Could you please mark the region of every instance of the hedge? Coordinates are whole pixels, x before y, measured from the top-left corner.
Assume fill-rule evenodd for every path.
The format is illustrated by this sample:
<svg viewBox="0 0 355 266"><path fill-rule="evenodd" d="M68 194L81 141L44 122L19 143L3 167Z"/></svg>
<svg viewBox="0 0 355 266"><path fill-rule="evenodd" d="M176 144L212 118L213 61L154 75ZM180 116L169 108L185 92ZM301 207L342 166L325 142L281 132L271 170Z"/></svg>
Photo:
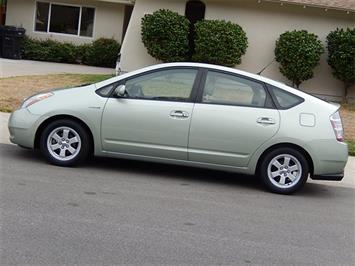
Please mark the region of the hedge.
<svg viewBox="0 0 355 266"><path fill-rule="evenodd" d="M103 38L97 40L89 44L77 45L70 43L62 42L51 40L40 40L26 37L23 43L22 58L30 60L44 61L66 63L83 63L89 65L105 67L114 67L120 49L120 45L116 40Z"/></svg>

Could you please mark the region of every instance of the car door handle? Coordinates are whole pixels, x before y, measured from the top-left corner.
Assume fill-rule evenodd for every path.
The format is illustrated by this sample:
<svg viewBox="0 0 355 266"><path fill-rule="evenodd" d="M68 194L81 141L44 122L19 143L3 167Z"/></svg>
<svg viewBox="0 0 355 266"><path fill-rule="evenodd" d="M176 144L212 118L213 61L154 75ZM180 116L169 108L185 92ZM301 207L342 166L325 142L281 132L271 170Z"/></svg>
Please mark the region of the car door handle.
<svg viewBox="0 0 355 266"><path fill-rule="evenodd" d="M186 111L175 110L170 113L170 117L177 118L187 118L189 117L189 113L185 112Z"/></svg>
<svg viewBox="0 0 355 266"><path fill-rule="evenodd" d="M265 117L259 117L256 122L260 124L274 124L276 123L274 119L273 118Z"/></svg>

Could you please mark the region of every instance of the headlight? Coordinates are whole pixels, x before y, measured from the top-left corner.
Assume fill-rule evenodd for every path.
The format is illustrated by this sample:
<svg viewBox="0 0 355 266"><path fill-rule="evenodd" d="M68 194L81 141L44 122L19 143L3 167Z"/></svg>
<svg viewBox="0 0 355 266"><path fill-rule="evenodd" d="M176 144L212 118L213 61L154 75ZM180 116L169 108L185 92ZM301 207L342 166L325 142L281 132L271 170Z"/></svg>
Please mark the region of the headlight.
<svg viewBox="0 0 355 266"><path fill-rule="evenodd" d="M41 93L30 97L26 99L25 99L20 108L26 108L30 106L35 103L50 97L54 95L54 93L50 92L46 93Z"/></svg>

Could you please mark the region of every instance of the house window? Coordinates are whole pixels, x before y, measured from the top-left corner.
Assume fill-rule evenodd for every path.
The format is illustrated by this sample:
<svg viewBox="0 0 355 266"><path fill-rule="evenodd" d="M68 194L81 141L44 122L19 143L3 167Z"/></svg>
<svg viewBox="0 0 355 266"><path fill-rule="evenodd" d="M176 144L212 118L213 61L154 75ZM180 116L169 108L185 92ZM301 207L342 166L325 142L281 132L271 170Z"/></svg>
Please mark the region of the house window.
<svg viewBox="0 0 355 266"><path fill-rule="evenodd" d="M90 7L57 4L45 2L37 2L36 7L36 12L35 31L51 33L57 33L74 35L88 37L93 37L93 28L95 13L95 9Z"/></svg>
<svg viewBox="0 0 355 266"><path fill-rule="evenodd" d="M49 7L49 3L43 3L37 2L36 13L35 30L38 31L46 32L48 27L48 23Z"/></svg>

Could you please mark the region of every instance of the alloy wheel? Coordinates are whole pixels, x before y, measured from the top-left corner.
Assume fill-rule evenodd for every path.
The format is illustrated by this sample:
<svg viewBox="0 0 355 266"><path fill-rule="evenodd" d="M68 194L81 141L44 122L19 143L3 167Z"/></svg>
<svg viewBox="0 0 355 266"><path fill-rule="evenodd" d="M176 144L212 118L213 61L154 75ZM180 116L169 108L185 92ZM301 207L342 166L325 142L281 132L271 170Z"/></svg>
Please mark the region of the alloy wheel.
<svg viewBox="0 0 355 266"><path fill-rule="evenodd" d="M48 135L47 142L47 148L50 154L56 159L62 161L66 161L70 160L74 158L79 154L81 147L81 139L79 134L73 129L69 127L58 127L51 131L52 132Z"/></svg>
<svg viewBox="0 0 355 266"><path fill-rule="evenodd" d="M272 184L279 188L286 189L284 188L289 188L294 186L298 183L302 176L302 166L299 160L295 156L288 154L281 154L276 156L270 161L268 165L267 172L268 177Z"/></svg>

